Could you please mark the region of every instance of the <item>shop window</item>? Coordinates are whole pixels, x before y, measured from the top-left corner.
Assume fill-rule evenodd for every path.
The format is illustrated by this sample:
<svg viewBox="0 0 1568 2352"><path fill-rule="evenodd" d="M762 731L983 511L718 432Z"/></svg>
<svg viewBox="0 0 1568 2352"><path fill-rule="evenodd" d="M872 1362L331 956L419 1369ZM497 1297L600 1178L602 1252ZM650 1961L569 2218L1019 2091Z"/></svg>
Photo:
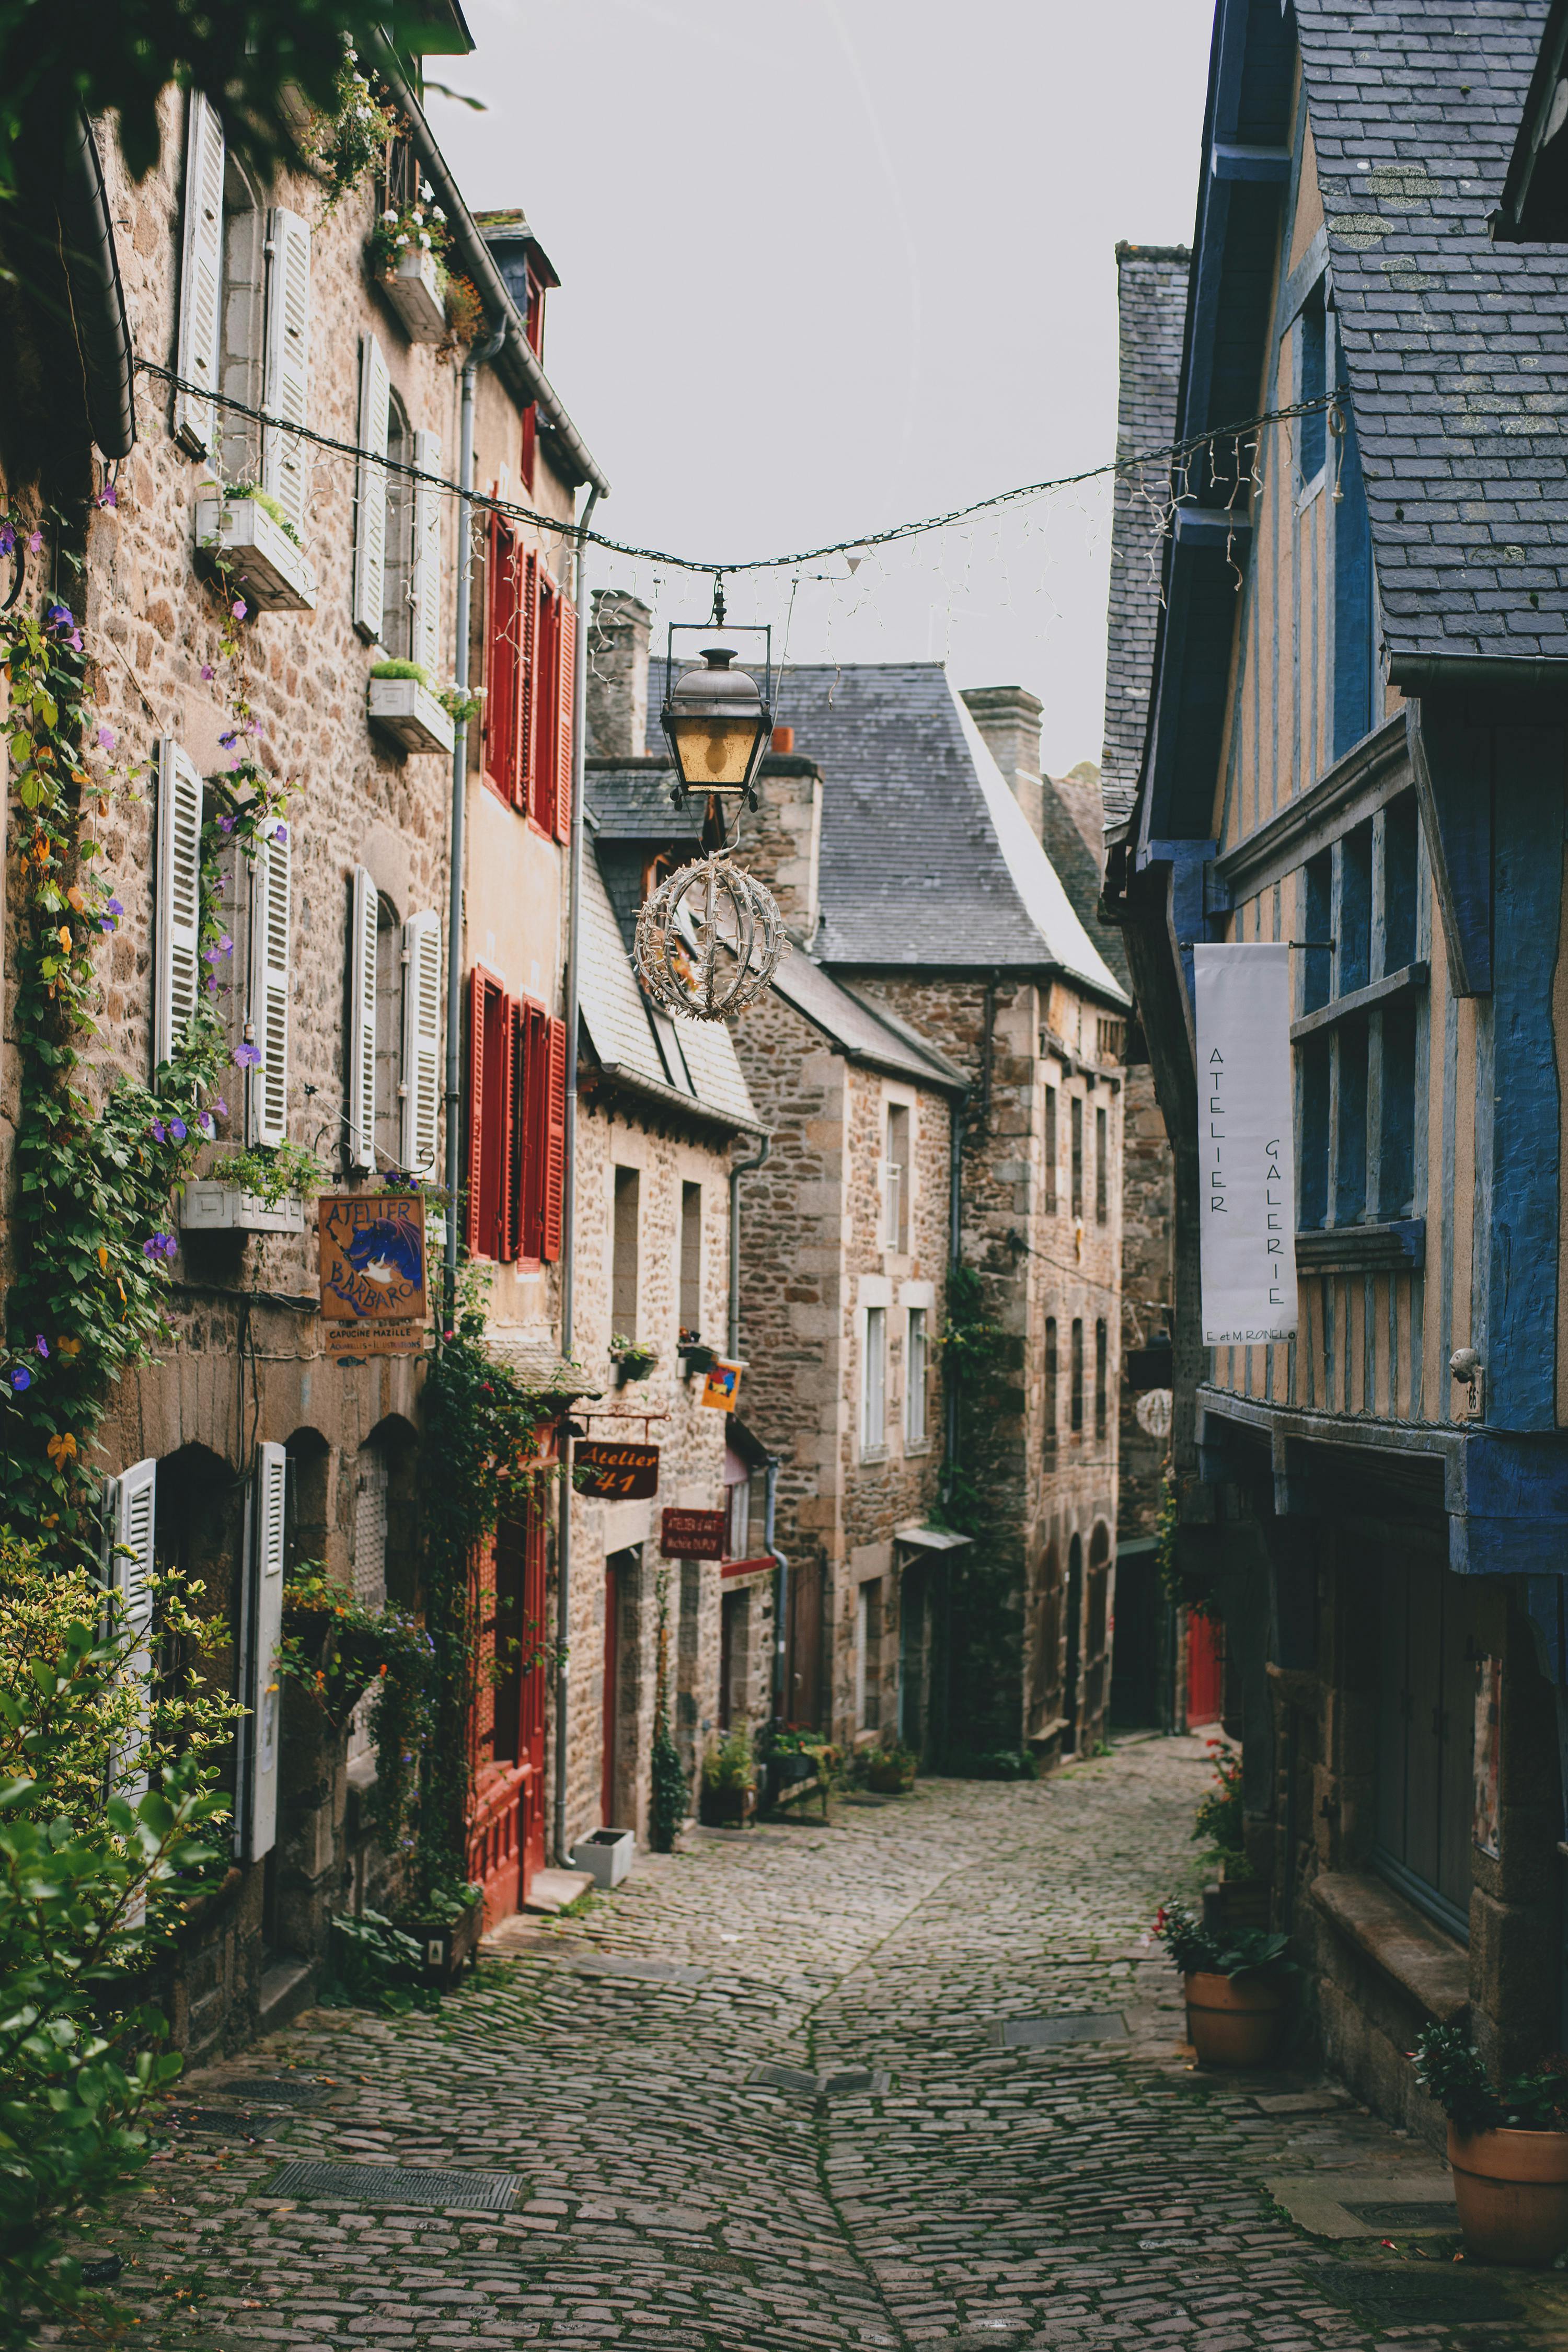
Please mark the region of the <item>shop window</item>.
<svg viewBox="0 0 1568 2352"><path fill-rule="evenodd" d="M1380 1569L1376 1840L1372 1858L1382 1874L1456 1937L1468 1939L1470 1890L1475 1704L1475 1599L1467 1582L1431 1562L1395 1559Z"/></svg>
<svg viewBox="0 0 1568 2352"><path fill-rule="evenodd" d="M856 1657L856 1710L858 1729L875 1732L881 1727L881 1659L883 1623L883 1585L881 1578L871 1578L858 1586Z"/></svg>

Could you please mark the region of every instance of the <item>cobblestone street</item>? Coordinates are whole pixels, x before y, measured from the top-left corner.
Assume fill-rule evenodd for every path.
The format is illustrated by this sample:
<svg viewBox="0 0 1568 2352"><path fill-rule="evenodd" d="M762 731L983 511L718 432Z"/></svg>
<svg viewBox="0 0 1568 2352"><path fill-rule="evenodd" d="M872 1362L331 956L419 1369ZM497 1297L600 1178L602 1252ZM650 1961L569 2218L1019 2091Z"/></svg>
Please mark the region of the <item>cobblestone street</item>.
<svg viewBox="0 0 1568 2352"><path fill-rule="evenodd" d="M1136 1740L1036 1787L926 1781L910 1800L841 1805L832 1827L800 1822L742 1834L698 1833L578 1918L514 1924L490 1945L477 1981L436 2014L396 2021L329 2011L183 2086L192 2117L95 2244L122 2252L135 2342L167 2347L652 2346L751 2352L858 2346L1291 2347L1528 2347L1568 2345L1568 2283L1454 2263L1437 2161L1300 2073L1247 2079L1194 2073L1182 2050L1174 1975L1142 1938L1156 1901L1194 1877L1192 1813L1208 1774L1201 1740ZM364 2201L363 2182L291 2195L279 2168L300 2159L504 2175L493 2210ZM1315 2196L1323 2210L1362 2234L1312 2235L1288 2216ZM1390 2226L1387 2208L1409 2198L1427 2236Z"/></svg>

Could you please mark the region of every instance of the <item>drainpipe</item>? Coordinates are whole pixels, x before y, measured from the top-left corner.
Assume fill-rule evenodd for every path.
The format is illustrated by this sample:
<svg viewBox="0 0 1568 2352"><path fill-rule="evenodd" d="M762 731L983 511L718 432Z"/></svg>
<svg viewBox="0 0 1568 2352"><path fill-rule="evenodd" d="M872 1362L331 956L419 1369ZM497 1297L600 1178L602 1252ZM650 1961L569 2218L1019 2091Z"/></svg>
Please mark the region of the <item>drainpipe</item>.
<svg viewBox="0 0 1568 2352"><path fill-rule="evenodd" d="M447 1212L444 1264L442 1331L448 1336L455 1330L458 1258L458 1219L460 1176L461 995L468 725L458 727L454 747L449 834L450 862L447 952L446 1165ZM473 346L461 374L458 605L454 667L457 693L466 694L469 681L472 565L471 548L475 380L477 370L500 352L507 331L503 320L484 343Z"/></svg>
<svg viewBox="0 0 1568 2352"><path fill-rule="evenodd" d="M730 1215L727 1355L731 1359L738 1358L740 1349L740 1243L739 1203L740 1178L761 1168L769 1158L771 1137L763 1134L754 1156L732 1163L729 1174Z"/></svg>
<svg viewBox="0 0 1568 2352"><path fill-rule="evenodd" d="M778 1722L787 1721L785 1677L787 1649L788 1559L775 1542L776 1498L780 1457L771 1454L766 1460L764 1548L775 1563L773 1602L774 1657L772 1685L773 1718Z"/></svg>
<svg viewBox="0 0 1568 2352"><path fill-rule="evenodd" d="M574 572L578 643L574 670L574 755L569 856L568 930L565 982L565 1089L561 1274L561 1354L570 1360L574 1342L575 1146L578 1101L578 1036L580 1014L580 944L584 808L586 686L589 665L589 616L585 589L586 537L600 493L596 483L591 485L578 530ZM567 1867L567 1786L570 1706L569 1669L572 1478L572 1439L563 1431L560 1442L562 1468L557 1549L555 1782L553 1845L558 1867Z"/></svg>

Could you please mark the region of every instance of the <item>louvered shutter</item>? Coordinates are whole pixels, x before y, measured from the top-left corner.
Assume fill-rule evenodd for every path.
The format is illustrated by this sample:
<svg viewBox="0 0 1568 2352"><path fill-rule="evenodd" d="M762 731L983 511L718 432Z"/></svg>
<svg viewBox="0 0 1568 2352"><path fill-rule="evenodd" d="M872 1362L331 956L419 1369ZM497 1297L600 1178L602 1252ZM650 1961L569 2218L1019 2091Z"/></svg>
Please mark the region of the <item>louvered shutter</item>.
<svg viewBox="0 0 1568 2352"><path fill-rule="evenodd" d="M279 824L259 845L252 877L250 1023L261 1061L250 1069L250 1140L273 1146L286 1140L289 977L290 900L289 844L286 828Z"/></svg>
<svg viewBox="0 0 1568 2352"><path fill-rule="evenodd" d="M537 760L542 699L548 689L548 582L535 552L526 558L521 620L522 662L520 730L520 779L519 800L539 820Z"/></svg>
<svg viewBox="0 0 1568 2352"><path fill-rule="evenodd" d="M196 457L208 455L217 437L213 394L219 385L224 221L225 138L221 120L202 92L194 89L189 94L176 373L196 390L175 393L173 426L177 438Z"/></svg>
<svg viewBox="0 0 1568 2352"><path fill-rule="evenodd" d="M147 1458L131 1466L112 1483L110 1519L112 1547L109 1581L121 1604L116 1633L128 1633L132 1638L121 1669L122 1678L138 1691L137 1714L120 1739L110 1760L110 1790L134 1806L149 1788L145 1759L152 1672L153 1577L154 1555L156 1461Z"/></svg>
<svg viewBox="0 0 1568 2352"><path fill-rule="evenodd" d="M433 684L438 683L442 667L441 598L441 495L432 483L417 480L413 488L413 658L424 668ZM434 433L416 431L414 437L414 462L418 472L438 475L441 462L441 441Z"/></svg>
<svg viewBox="0 0 1568 2352"><path fill-rule="evenodd" d="M558 604L558 645L556 693L557 713L556 773L554 809L554 830L557 839L565 843L570 837L573 799L574 740L577 616L574 605L563 593Z"/></svg>
<svg viewBox="0 0 1568 2352"><path fill-rule="evenodd" d="M564 1172L567 1031L565 1022L552 1019L548 1024L549 1072L543 1174L542 1258L554 1261L561 1255Z"/></svg>
<svg viewBox="0 0 1568 2352"><path fill-rule="evenodd" d="M281 1690L279 1655L282 1627L288 1457L284 1445L266 1442L258 1445L251 1506L251 1553L246 1687L243 1695L247 1709L242 1825L245 1858L252 1862L262 1859L275 1845L278 1805Z"/></svg>
<svg viewBox="0 0 1568 2352"><path fill-rule="evenodd" d="M283 427L307 422L309 383L310 231L303 219L282 206L273 207L268 219L264 407L268 416L281 421L266 426L263 442L262 487L278 500L302 540L307 523L308 476L305 445Z"/></svg>
<svg viewBox="0 0 1568 2352"><path fill-rule="evenodd" d="M471 1255L482 1254L479 1223L483 1170L484 1020L487 982L483 973L476 969L469 975L469 1080L468 1188L465 1222L465 1239Z"/></svg>
<svg viewBox="0 0 1568 2352"><path fill-rule="evenodd" d="M153 1066L168 1062L184 1035L196 1006L198 993L200 906L200 845L203 803L203 782L192 761L171 736L160 740L158 754L157 866L154 941Z"/></svg>
<svg viewBox="0 0 1568 2352"><path fill-rule="evenodd" d="M357 466L353 616L355 627L368 641L379 641L383 634L387 509L387 478L384 462L388 447L390 386L385 359L374 334L362 337L359 398L359 443L361 454Z"/></svg>
<svg viewBox="0 0 1568 2352"><path fill-rule="evenodd" d="M440 1092L441 992L441 918L433 910L416 914L403 927L404 972L401 1138L400 1153L403 1168L430 1178L437 1171Z"/></svg>
<svg viewBox="0 0 1568 2352"><path fill-rule="evenodd" d="M489 549L489 624L488 632L487 691L484 723L486 763L491 781L508 800L516 798L518 769L519 599L521 561L512 533L500 517L492 515Z"/></svg>
<svg viewBox="0 0 1568 2352"><path fill-rule="evenodd" d="M517 1037L518 1049L517 1103L519 1190L518 1245L520 1256L535 1261L542 1255L545 1110L548 1072L547 1018L542 1006L525 1001L520 1007Z"/></svg>
<svg viewBox="0 0 1568 2352"><path fill-rule="evenodd" d="M347 1104L350 1165L359 1171L372 1171L374 1165L376 1023L377 1001L378 894L373 878L366 868L355 867L352 877L350 998Z"/></svg>
<svg viewBox="0 0 1568 2352"><path fill-rule="evenodd" d="M521 1160L520 1141L520 1066L521 1008L517 1000L501 992L500 1001L500 1034L503 1044L503 1073L501 1091L501 1143L500 1163L500 1192L497 1208L496 1255L504 1263L517 1258L521 1206L520 1194Z"/></svg>

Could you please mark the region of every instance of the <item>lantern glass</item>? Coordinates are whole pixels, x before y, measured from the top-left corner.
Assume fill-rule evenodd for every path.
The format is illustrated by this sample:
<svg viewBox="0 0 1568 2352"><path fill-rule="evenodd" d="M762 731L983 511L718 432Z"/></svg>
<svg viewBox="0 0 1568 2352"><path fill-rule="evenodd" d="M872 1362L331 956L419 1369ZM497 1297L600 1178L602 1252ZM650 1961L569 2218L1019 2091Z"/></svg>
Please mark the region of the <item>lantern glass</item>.
<svg viewBox="0 0 1568 2352"><path fill-rule="evenodd" d="M685 670L670 689L660 718L683 787L691 793L741 793L747 791L771 731L771 715L751 675L730 667L734 656L726 648L711 647L704 650L702 666Z"/></svg>
<svg viewBox="0 0 1568 2352"><path fill-rule="evenodd" d="M725 718L673 715L668 729L682 781L690 791L741 791L747 782L760 730L759 722L740 717Z"/></svg>

